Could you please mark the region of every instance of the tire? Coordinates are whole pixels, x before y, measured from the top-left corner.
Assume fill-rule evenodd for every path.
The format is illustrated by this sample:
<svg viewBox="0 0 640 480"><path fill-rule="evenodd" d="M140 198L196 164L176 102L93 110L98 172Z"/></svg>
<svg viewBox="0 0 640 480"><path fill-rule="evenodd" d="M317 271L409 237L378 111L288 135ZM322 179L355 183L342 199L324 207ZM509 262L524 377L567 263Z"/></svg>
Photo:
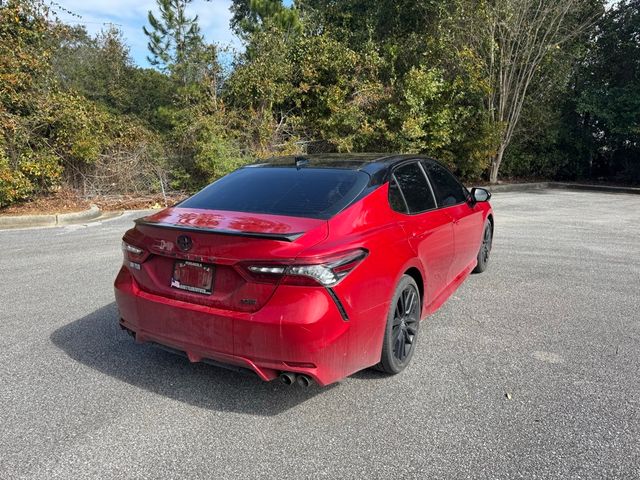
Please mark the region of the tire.
<svg viewBox="0 0 640 480"><path fill-rule="evenodd" d="M411 360L414 353L420 324L421 304L419 291L415 282L411 276L404 275L396 288L391 304L386 323L380 362L374 368L378 370L390 374L397 374L404 370Z"/></svg>
<svg viewBox="0 0 640 480"><path fill-rule="evenodd" d="M472 273L481 273L485 271L488 265L490 255L492 246L493 234L493 228L491 222L487 219L483 232L483 237L480 249L477 256L477 264Z"/></svg>

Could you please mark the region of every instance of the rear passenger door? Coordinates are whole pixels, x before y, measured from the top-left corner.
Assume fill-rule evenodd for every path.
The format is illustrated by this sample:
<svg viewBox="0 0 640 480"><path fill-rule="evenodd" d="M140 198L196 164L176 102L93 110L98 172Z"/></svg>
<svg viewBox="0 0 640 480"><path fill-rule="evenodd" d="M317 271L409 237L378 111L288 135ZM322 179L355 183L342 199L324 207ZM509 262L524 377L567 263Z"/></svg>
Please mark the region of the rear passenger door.
<svg viewBox="0 0 640 480"><path fill-rule="evenodd" d="M438 209L432 190L428 182L424 169L418 160L400 165L394 169L389 185L389 201L391 208L401 214L401 221L409 242L419 258L426 272L424 306L429 305L448 284L450 266L454 253L452 218L444 211Z"/></svg>
<svg viewBox="0 0 640 480"><path fill-rule="evenodd" d="M432 160L423 160L422 163L427 173L439 207L453 219L453 228L455 247L455 253L451 267L451 276L449 280L452 281L474 262L479 251L483 227L483 214L481 208L469 203L469 194L466 189L449 170Z"/></svg>

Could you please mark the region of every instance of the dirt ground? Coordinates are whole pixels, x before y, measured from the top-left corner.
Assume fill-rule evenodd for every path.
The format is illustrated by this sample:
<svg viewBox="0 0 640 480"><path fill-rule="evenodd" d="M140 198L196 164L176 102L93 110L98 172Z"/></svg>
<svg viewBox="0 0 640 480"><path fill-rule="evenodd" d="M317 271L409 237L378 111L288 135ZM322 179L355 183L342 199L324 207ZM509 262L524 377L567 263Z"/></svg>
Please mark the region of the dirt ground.
<svg viewBox="0 0 640 480"><path fill-rule="evenodd" d="M10 216L65 213L81 211L88 209L92 203L104 211L113 211L158 208L172 205L188 196L182 193L168 195L166 201L162 194L146 195L117 195L86 198L71 190L61 190L47 195L39 196L31 200L0 209L0 216Z"/></svg>

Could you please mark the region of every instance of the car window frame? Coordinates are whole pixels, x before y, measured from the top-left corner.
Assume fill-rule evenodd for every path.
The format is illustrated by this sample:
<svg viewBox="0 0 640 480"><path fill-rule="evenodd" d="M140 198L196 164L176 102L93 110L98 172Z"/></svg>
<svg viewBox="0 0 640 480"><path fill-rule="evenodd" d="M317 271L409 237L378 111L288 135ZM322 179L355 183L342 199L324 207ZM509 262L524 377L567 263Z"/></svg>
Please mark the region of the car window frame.
<svg viewBox="0 0 640 480"><path fill-rule="evenodd" d="M389 182L389 189L387 201L392 211L403 214L409 214L408 204L404 195L401 189L398 181L395 175L392 172ZM393 208L391 204L390 198L391 192L391 182L395 183L400 194L402 201L404 205L405 209L404 211L400 211Z"/></svg>
<svg viewBox="0 0 640 480"><path fill-rule="evenodd" d="M391 181L395 181L402 198L405 205L406 211L401 212L392 208L388 197L387 201L392 211L400 214L413 216L414 215L418 215L436 210L439 208L432 185L424 167L421 162L421 159L411 159L394 166L391 172L389 185ZM417 164L424 177L433 201L435 207L416 212L412 212L409 207L405 196L401 186L395 175L396 170L412 164Z"/></svg>
<svg viewBox="0 0 640 480"><path fill-rule="evenodd" d="M423 169L423 171L429 180L429 184L432 189L432 193L433 195L438 209L448 208L461 205L466 203L468 204L471 198L471 194L464 184L453 174L450 169L441 163L433 159L420 159L420 163ZM465 199L457 203L450 205L440 205L440 203L435 195L435 192L431 186L431 180L428 173L426 168L423 164L427 163L431 163L436 165L442 168L450 174L455 181L462 189L465 194Z"/></svg>

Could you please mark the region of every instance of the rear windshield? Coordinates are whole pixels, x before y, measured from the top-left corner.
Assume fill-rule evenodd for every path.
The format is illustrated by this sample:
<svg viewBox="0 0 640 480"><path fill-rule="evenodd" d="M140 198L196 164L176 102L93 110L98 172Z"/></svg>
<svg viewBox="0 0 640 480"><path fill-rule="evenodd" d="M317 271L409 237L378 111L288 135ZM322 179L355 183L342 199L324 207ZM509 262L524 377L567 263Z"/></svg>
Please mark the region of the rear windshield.
<svg viewBox="0 0 640 480"><path fill-rule="evenodd" d="M353 202L367 186L369 182L369 175L361 171L342 169L324 169L280 167L251 167L238 170L216 181L192 197L179 204L179 207L269 214L324 219L330 218Z"/></svg>

